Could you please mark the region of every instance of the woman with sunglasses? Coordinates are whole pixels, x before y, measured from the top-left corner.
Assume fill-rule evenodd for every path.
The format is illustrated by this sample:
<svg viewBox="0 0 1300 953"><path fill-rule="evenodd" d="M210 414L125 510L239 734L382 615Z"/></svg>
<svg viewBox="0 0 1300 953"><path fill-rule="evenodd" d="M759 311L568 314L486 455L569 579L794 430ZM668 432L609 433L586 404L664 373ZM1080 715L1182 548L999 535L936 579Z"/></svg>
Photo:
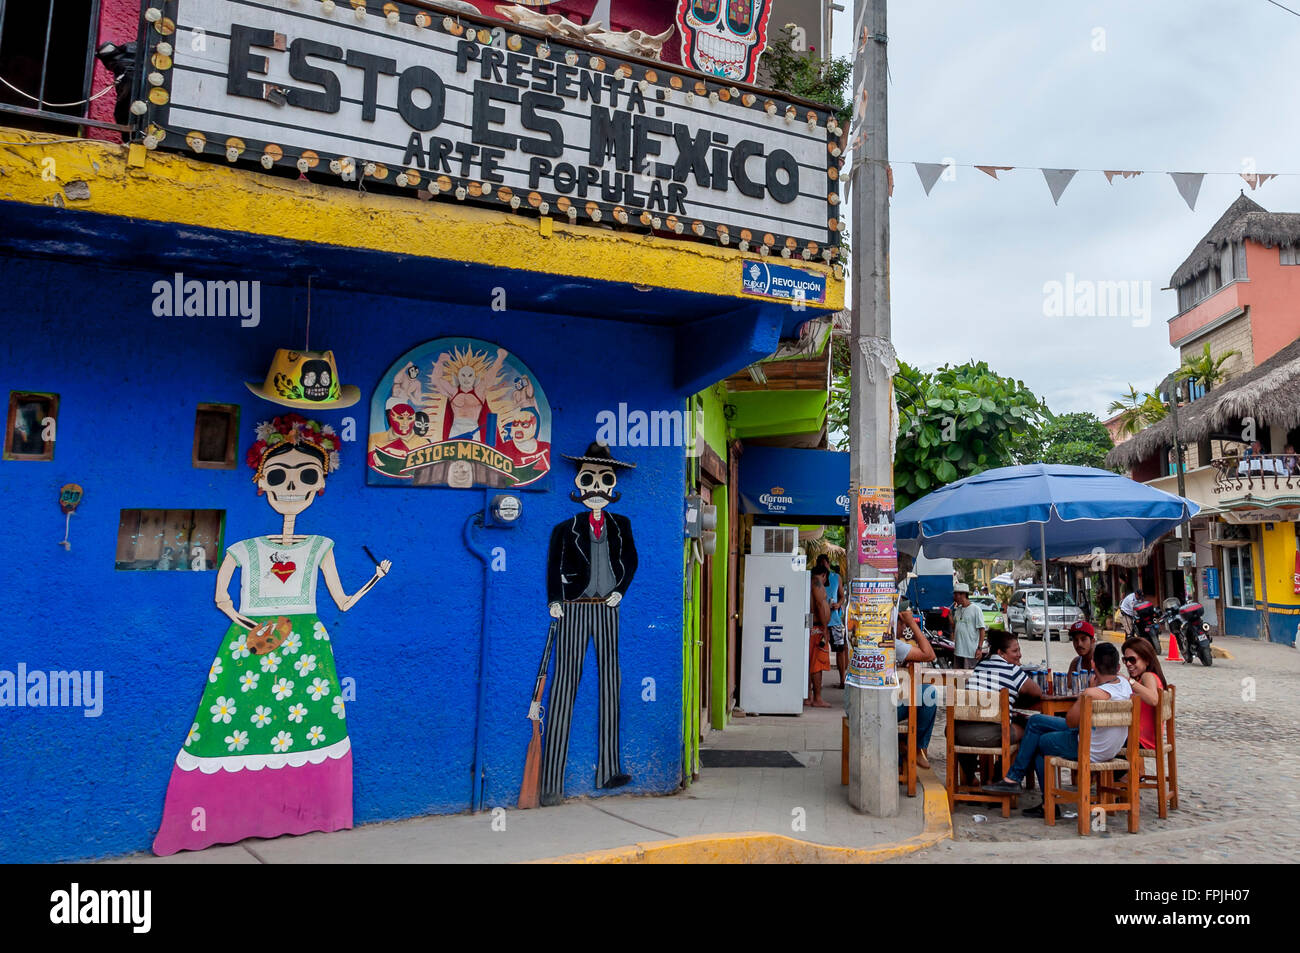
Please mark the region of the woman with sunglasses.
<svg viewBox="0 0 1300 953"><path fill-rule="evenodd" d="M1167 684L1158 657L1150 643L1145 638L1130 638L1123 644L1121 656L1134 694L1141 700L1140 713L1140 743L1143 748L1155 749L1155 719L1160 696Z"/></svg>
<svg viewBox="0 0 1300 953"><path fill-rule="evenodd" d="M283 519L281 533L242 540L229 546L217 575L215 604L230 622L210 669L192 726L173 765L154 853L164 855L257 837L352 828L352 761L343 698L328 631L315 614L318 572L339 609L346 612L390 570L390 561L379 562L373 577L352 596L342 588L330 538L295 533L295 521L324 491L326 474L337 468L339 440L330 430L290 413L257 427L258 438L247 457L259 492ZM236 569L242 574L238 612L228 590Z"/></svg>

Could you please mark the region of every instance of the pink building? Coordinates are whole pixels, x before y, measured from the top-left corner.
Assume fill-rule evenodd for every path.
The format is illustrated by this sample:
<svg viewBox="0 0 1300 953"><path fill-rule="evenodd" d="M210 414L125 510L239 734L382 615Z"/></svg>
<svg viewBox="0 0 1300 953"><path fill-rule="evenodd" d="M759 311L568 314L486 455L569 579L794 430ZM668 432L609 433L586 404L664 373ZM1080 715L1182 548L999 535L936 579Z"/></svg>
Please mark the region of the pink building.
<svg viewBox="0 0 1300 953"><path fill-rule="evenodd" d="M1122 443L1107 457L1109 464L1127 467L1132 478L1174 493L1181 490L1171 464L1175 442L1186 447L1182 492L1201 506L1190 540L1166 541L1156 547L1141 577L1149 593L1198 598L1207 606L1207 620L1227 634L1263 637L1294 644L1300 627L1300 458L1293 449L1300 441L1300 213L1270 213L1243 193L1197 243L1169 280L1178 297L1178 312L1168 320L1170 344L1178 350L1178 364L1203 355L1207 345L1213 359L1237 352L1223 364L1224 379L1208 390L1194 383L1180 404L1176 431L1172 414ZM1194 553L1194 567L1180 566L1179 558Z"/></svg>

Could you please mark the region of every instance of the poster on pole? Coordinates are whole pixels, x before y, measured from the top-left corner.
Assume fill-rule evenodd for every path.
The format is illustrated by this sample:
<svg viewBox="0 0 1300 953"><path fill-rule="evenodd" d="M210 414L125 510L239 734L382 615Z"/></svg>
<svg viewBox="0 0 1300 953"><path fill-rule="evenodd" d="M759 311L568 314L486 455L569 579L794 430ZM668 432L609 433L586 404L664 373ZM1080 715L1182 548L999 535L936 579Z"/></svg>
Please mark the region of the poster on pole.
<svg viewBox="0 0 1300 953"><path fill-rule="evenodd" d="M892 487L860 487L858 492L859 522L858 558L860 564L870 565L881 571L893 575L897 570L897 555L895 525L894 493Z"/></svg>
<svg viewBox="0 0 1300 953"><path fill-rule="evenodd" d="M891 689L898 687L893 623L897 592L895 581L888 578L855 579L851 583L847 625L853 646L846 683L864 688Z"/></svg>

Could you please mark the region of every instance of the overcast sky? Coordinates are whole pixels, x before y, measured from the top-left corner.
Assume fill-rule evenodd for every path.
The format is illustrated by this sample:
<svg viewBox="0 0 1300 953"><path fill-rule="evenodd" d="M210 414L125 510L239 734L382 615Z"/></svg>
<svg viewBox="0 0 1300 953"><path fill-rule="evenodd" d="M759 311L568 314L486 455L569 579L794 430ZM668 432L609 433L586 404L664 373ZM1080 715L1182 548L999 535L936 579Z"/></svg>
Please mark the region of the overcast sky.
<svg viewBox="0 0 1300 953"><path fill-rule="evenodd" d="M1020 378L1056 412L1087 410L1104 417L1107 404L1131 384L1150 390L1179 360L1169 344L1167 322L1177 310L1167 279L1242 189L1269 211L1300 211L1300 175L1281 176L1251 192L1236 174L1250 160L1260 172L1300 172L1300 18L1263 0L1108 0L1078 4L1001 0L994 4L938 0L895 0L889 5L890 153L896 180L891 210L892 326L899 357L924 369L981 358L1002 375ZM1108 184L1101 172L1079 172L1055 207L1040 171L1003 172L999 182L972 168L957 168L955 181L939 181L927 198L911 162L941 162L949 157L957 163L1070 168L1229 172L1205 177L1195 211L1190 212L1168 175L1149 174ZM1150 323L1141 316L1046 317L1044 285L1075 280L1149 283ZM837 55L851 55L853 3L837 17L834 48ZM1299 11L1300 0L1281 0Z"/></svg>

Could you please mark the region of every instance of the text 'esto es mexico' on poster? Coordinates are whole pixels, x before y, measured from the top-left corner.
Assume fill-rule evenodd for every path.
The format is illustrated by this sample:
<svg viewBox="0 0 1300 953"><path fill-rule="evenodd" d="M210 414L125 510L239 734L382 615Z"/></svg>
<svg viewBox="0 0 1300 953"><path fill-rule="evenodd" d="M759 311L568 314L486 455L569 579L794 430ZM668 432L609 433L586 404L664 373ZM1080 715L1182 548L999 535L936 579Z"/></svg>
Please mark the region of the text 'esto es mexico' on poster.
<svg viewBox="0 0 1300 953"><path fill-rule="evenodd" d="M897 592L894 579L856 579L851 582L848 626L852 647L847 683L864 688L892 688L897 686L893 621Z"/></svg>
<svg viewBox="0 0 1300 953"><path fill-rule="evenodd" d="M480 487L539 488L551 467L551 410L535 375L518 358L494 344L473 338L449 337L426 342L398 358L381 379L371 400L367 480L370 485L467 488Z"/></svg>

